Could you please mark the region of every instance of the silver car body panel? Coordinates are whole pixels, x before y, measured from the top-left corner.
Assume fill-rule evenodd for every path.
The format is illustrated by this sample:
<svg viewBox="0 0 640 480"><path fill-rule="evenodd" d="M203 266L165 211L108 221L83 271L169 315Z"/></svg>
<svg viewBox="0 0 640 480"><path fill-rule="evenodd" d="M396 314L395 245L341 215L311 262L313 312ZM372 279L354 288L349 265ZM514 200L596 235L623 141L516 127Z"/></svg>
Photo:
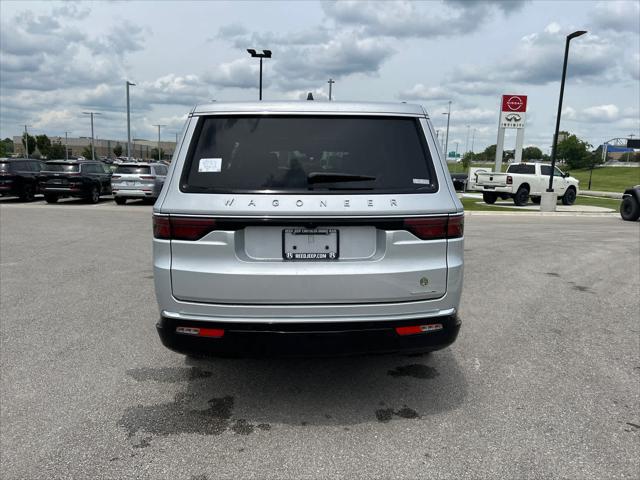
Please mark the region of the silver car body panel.
<svg viewBox="0 0 640 480"><path fill-rule="evenodd" d="M463 276L463 238L424 241L404 230L383 230L368 226L339 226L339 220L384 219L462 214L463 208L455 193L445 161L425 111L418 105L320 102L217 103L196 107L191 113L169 169L167 180L154 207L154 215L252 219L322 220L323 225L340 228L340 259L334 262L285 262L282 258L282 226L247 227L237 230L216 230L195 241L154 239L154 272L156 293L161 313L174 318L236 322L340 322L420 318L450 314L458 309ZM352 193L346 194L303 194L281 193L237 194L185 193L178 188L188 149L200 116L246 114L261 115L376 115L413 117L418 119L431 156L439 187L435 193L401 194Z"/></svg>
<svg viewBox="0 0 640 480"><path fill-rule="evenodd" d="M123 163L118 165L118 167L126 166L137 167L150 167L150 174L134 174L116 173L116 179L112 175L111 186L114 197L137 198L157 198L161 191L165 181L166 175L162 175L158 173L156 166L162 164L137 162L139 163ZM142 176L151 176L156 178L150 179L143 179Z"/></svg>

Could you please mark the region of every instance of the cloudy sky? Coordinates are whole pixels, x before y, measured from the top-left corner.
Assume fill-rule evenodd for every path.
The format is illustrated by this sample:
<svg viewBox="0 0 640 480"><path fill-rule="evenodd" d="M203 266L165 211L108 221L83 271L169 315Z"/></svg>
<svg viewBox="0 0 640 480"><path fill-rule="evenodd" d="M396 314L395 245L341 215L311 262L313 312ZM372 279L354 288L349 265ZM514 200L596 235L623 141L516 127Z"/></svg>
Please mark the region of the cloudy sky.
<svg viewBox="0 0 640 480"><path fill-rule="evenodd" d="M136 138L156 138L155 123L167 124L162 137L172 138L181 128L186 114L194 104L217 100L257 100L258 61L249 58L245 48L272 49L273 57L264 64L264 99L273 100L305 98L309 90L320 100L328 96L328 77L334 78L334 100L410 101L425 105L437 129L445 129L447 101L452 100L450 145L464 151L468 131L475 132L474 150L479 151L496 141L499 97L504 93L529 95L525 145L537 145L548 153L555 122L565 36L575 30L589 30L589 34L572 41L562 127L596 145L616 136L640 135L640 3L636 1L527 1L521 0L389 2L189 2L183 1L37 2L1 0L0 11L0 137L18 135L26 122L31 132L52 135L90 136L89 120L81 112L91 110L103 113L95 122L97 138L126 139L125 78L138 84L131 89L132 135ZM516 137L510 134L505 148L512 148Z"/></svg>

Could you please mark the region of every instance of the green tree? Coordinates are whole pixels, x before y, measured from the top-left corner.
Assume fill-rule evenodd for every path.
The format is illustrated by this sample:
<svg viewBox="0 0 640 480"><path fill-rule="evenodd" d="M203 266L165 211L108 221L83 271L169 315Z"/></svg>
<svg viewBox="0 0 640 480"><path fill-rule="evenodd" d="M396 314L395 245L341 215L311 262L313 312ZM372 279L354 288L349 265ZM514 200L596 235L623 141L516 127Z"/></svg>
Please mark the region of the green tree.
<svg viewBox="0 0 640 480"><path fill-rule="evenodd" d="M156 148L152 148L149 154L149 155L152 160L158 160L158 149ZM165 154L163 149L161 147L160 151L160 155L161 159L163 159Z"/></svg>
<svg viewBox="0 0 640 480"><path fill-rule="evenodd" d="M37 135L36 137L36 145L41 155L48 158L50 152L51 146L51 141L46 134L41 135Z"/></svg>
<svg viewBox="0 0 640 480"><path fill-rule="evenodd" d="M467 152L463 155L462 160L462 165L465 170L466 170L470 167L471 163L474 159L475 155L473 152Z"/></svg>
<svg viewBox="0 0 640 480"><path fill-rule="evenodd" d="M49 158L52 159L64 159L65 157L65 146L59 141L54 141L51 145L49 152Z"/></svg>
<svg viewBox="0 0 640 480"><path fill-rule="evenodd" d="M81 155L87 159L89 159L93 160L91 145L87 145L82 151Z"/></svg>
<svg viewBox="0 0 640 480"><path fill-rule="evenodd" d="M8 137L1 141L0 142L0 157L5 157L10 154L14 153L14 144L12 140L12 139L8 138Z"/></svg>
<svg viewBox="0 0 640 480"><path fill-rule="evenodd" d="M573 169L580 168L586 168L590 167L592 154L589 150L592 146L587 142L580 139L575 134L568 134L566 138L557 145L556 157L565 161L569 168Z"/></svg>
<svg viewBox="0 0 640 480"><path fill-rule="evenodd" d="M119 143L117 143L113 149L113 152L116 157L118 157L122 156L123 150L123 148L121 144Z"/></svg>
<svg viewBox="0 0 640 480"><path fill-rule="evenodd" d="M35 151L36 145L36 138L26 133L22 135L22 144L24 149L28 144L28 151L30 155ZM25 138L27 139L25 143Z"/></svg>
<svg viewBox="0 0 640 480"><path fill-rule="evenodd" d="M531 160L539 160L543 158L543 154L540 148L539 148L535 146L531 146L524 148L522 154L522 158L524 161Z"/></svg>

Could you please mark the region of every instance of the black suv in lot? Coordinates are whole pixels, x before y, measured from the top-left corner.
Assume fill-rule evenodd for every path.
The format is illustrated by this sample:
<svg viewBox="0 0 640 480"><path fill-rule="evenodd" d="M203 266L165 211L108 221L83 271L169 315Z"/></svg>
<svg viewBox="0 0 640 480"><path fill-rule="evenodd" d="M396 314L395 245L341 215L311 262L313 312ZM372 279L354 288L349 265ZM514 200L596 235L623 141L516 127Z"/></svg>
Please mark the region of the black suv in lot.
<svg viewBox="0 0 640 480"><path fill-rule="evenodd" d="M45 196L46 203L56 203L59 198L70 197L83 198L92 203L98 203L101 195L111 194L111 172L106 165L99 161L74 160L70 161L60 160L53 160L46 163L41 175L40 187Z"/></svg>
<svg viewBox="0 0 640 480"><path fill-rule="evenodd" d="M43 168L43 162L33 159L16 159L0 158L0 196L16 196L25 201L32 201L37 193L39 193L39 178L40 172Z"/></svg>

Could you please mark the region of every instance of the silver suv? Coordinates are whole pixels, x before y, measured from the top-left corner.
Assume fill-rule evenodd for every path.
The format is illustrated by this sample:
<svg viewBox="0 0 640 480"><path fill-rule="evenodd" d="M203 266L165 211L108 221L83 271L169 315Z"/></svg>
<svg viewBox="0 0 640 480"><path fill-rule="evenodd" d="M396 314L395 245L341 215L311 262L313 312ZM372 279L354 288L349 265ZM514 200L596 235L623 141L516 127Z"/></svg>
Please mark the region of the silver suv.
<svg viewBox="0 0 640 480"><path fill-rule="evenodd" d="M111 186L115 202L119 205L124 205L128 199L137 199L156 200L163 186L167 173L167 166L160 163L152 163L130 162L119 164L116 169L111 178Z"/></svg>
<svg viewBox="0 0 640 480"><path fill-rule="evenodd" d="M456 195L428 115L418 104L307 102L216 103L197 107L191 112L153 213L155 290L160 309L159 334L166 347L185 354L244 355L322 354L436 350L453 343L461 326L457 314L463 279L463 208Z"/></svg>

